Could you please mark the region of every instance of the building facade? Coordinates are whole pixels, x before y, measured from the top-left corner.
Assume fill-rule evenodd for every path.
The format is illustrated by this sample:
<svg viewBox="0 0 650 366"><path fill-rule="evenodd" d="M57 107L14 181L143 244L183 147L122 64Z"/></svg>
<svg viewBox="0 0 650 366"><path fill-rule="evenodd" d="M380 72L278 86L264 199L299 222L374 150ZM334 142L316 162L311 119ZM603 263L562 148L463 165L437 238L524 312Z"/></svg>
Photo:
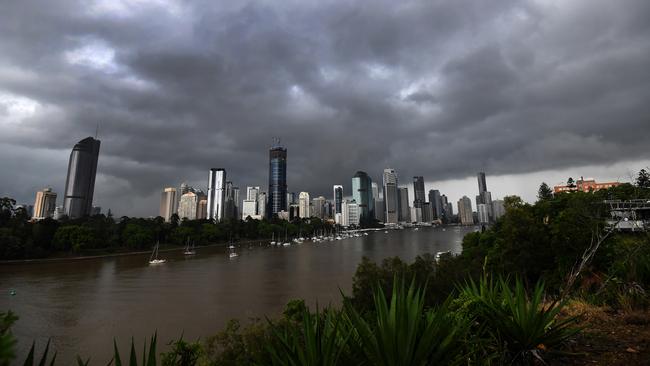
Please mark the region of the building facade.
<svg viewBox="0 0 650 366"><path fill-rule="evenodd" d="M372 193L372 181L366 172L361 171L357 171L352 180L352 195L353 199L357 204L359 208L359 221L363 223L368 223L374 218L374 213L372 209L374 205Z"/></svg>
<svg viewBox="0 0 650 366"><path fill-rule="evenodd" d="M310 206L310 196L308 192L300 192L299 195L299 217L302 218L307 218L311 217Z"/></svg>
<svg viewBox="0 0 650 366"><path fill-rule="evenodd" d="M463 196L458 202L458 219L460 224L465 225L474 225L472 206L471 201L467 196Z"/></svg>
<svg viewBox="0 0 650 366"><path fill-rule="evenodd" d="M171 221L171 216L177 213L177 191L175 187L165 187L161 195L160 207L159 216L163 218L167 222Z"/></svg>
<svg viewBox="0 0 650 366"><path fill-rule="evenodd" d="M280 146L277 146L270 149L269 156L269 176L268 205L267 214L269 218L283 210L286 210L288 206L287 203L287 149Z"/></svg>
<svg viewBox="0 0 650 366"><path fill-rule="evenodd" d="M199 204L199 198L198 194L192 191L186 191L186 193L181 195L181 197L178 209L178 215L180 219L196 220L198 216Z"/></svg>
<svg viewBox="0 0 650 366"><path fill-rule="evenodd" d="M424 181L422 176L413 176L413 184L414 196L413 207L420 208L425 201L425 194Z"/></svg>
<svg viewBox="0 0 650 366"><path fill-rule="evenodd" d="M554 193L570 192L574 191L591 192L618 186L622 183L618 182L598 182L593 178L589 178L585 179L581 177L579 180L575 181L574 185L558 185L554 186Z"/></svg>
<svg viewBox="0 0 650 366"><path fill-rule="evenodd" d="M91 137L87 137L76 144L73 149L70 155L63 201L64 213L71 219L79 218L90 215L92 207L97 166L100 147L100 141Z"/></svg>
<svg viewBox="0 0 650 366"><path fill-rule="evenodd" d="M385 223L390 224L398 224L398 215L399 215L397 184L398 184L397 175L394 169L386 168L383 173L383 190L384 194L385 216Z"/></svg>
<svg viewBox="0 0 650 366"><path fill-rule="evenodd" d="M207 218L211 220L220 221L224 219L225 210L226 188L226 171L221 168L212 168L209 173L207 203Z"/></svg>
<svg viewBox="0 0 650 366"><path fill-rule="evenodd" d="M56 204L57 194L53 192L51 188L46 188L42 190L37 192L34 205L32 219L39 220L51 217L53 217L56 209Z"/></svg>
<svg viewBox="0 0 650 366"><path fill-rule="evenodd" d="M432 214L432 220L443 220L443 214L444 208L441 196L439 190L429 190L428 195L431 206Z"/></svg>
<svg viewBox="0 0 650 366"><path fill-rule="evenodd" d="M409 203L408 188L404 187L398 189L398 222L410 222L410 210Z"/></svg>

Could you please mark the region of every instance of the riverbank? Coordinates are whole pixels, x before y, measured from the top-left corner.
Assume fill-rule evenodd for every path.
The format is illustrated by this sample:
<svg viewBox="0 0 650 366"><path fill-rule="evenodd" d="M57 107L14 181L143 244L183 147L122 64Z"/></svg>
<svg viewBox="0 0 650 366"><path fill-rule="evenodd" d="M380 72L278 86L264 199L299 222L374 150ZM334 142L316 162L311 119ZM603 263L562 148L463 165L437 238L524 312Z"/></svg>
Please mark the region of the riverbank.
<svg viewBox="0 0 650 366"><path fill-rule="evenodd" d="M98 254L69 256L56 256L44 258L25 259L13 260L0 260L0 265L33 264L74 261L89 260L94 260L114 257L118 257L142 255L146 255L151 254L151 250L146 251L129 251ZM172 252L184 250L185 247L174 246L169 244L162 244L158 252ZM224 242L216 243L199 246L196 248L225 247L230 243ZM234 245L257 243L264 242L261 240L247 240L234 243Z"/></svg>

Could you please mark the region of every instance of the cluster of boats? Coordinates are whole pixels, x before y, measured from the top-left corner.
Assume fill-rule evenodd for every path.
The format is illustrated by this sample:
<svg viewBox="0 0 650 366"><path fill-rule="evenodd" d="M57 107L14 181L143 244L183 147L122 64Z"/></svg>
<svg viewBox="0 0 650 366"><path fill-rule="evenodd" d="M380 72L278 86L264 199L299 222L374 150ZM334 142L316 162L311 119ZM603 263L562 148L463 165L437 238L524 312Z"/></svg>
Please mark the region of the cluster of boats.
<svg viewBox="0 0 650 366"><path fill-rule="evenodd" d="M309 241L315 243L330 241L341 240L354 237L368 236L367 232L347 232L343 233L332 233L324 234L326 233L316 234L311 237L306 238L301 235L289 241L285 233L284 241L276 241L274 233L269 245L273 246L289 246L293 244L301 244L306 241Z"/></svg>

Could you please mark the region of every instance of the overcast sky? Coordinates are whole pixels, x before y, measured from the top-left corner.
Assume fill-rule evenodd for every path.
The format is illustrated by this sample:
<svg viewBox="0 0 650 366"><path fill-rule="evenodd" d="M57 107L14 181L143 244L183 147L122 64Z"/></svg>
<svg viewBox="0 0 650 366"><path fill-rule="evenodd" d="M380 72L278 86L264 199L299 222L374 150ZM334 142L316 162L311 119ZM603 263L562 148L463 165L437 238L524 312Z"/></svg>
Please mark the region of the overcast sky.
<svg viewBox="0 0 650 366"><path fill-rule="evenodd" d="M625 181L650 162L650 0L500 0L352 1L348 0L190 1L150 0L52 1L0 0L0 196L14 196L19 202L33 203L35 191L49 185L62 196L70 150L77 141L94 134L99 122L101 147L94 203L122 215L157 215L161 188L186 182L205 188L209 167L225 167L229 179L241 187L268 184L268 149L276 135L288 149L288 190L330 197L332 184L343 184L348 195L355 170L365 170L377 182L384 167L396 168L401 183L411 183L413 175L424 175L428 188L438 187L455 202L463 193L473 198L477 190L476 171L486 171L493 198L514 192L531 201L541 180L555 185L570 176Z"/></svg>

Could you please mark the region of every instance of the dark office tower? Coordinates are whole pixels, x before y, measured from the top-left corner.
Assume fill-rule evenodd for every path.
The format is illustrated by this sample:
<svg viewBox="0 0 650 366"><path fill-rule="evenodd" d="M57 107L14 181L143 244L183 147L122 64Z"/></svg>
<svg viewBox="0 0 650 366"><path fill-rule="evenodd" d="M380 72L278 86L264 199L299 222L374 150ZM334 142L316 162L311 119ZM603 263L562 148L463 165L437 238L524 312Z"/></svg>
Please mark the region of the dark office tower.
<svg viewBox="0 0 650 366"><path fill-rule="evenodd" d="M342 213L343 188L343 186L341 185L334 185L333 188L333 198L334 210L334 214L341 213Z"/></svg>
<svg viewBox="0 0 650 366"><path fill-rule="evenodd" d="M374 205L371 184L372 186L372 181L368 174L362 171L357 171L352 180L352 195L359 208L359 222L362 224L368 224L374 217L374 213L371 209Z"/></svg>
<svg viewBox="0 0 650 366"><path fill-rule="evenodd" d="M63 206L65 215L72 219L78 218L90 215L92 209L92 205L99 150L100 150L100 141L91 137L87 137L76 144L71 152L67 175Z"/></svg>
<svg viewBox="0 0 650 366"><path fill-rule="evenodd" d="M408 190L405 186L404 188L397 188L398 194L398 222L411 222L410 215L410 209L408 201Z"/></svg>
<svg viewBox="0 0 650 366"><path fill-rule="evenodd" d="M487 191L486 182L485 172L480 172L477 174L478 180L479 192L479 196L482 192L486 192Z"/></svg>
<svg viewBox="0 0 650 366"><path fill-rule="evenodd" d="M443 212L444 208L439 190L430 190L428 194L429 198L429 202L431 206L432 215L432 219L442 219Z"/></svg>
<svg viewBox="0 0 650 366"><path fill-rule="evenodd" d="M415 208L421 208L423 203L425 202L425 193L423 177L421 176L414 176L413 178L414 194L414 199L413 203Z"/></svg>
<svg viewBox="0 0 650 366"><path fill-rule="evenodd" d="M269 181L268 206L267 214L269 218L272 217L287 208L287 178L286 173L287 149L280 146L276 146L270 149Z"/></svg>
<svg viewBox="0 0 650 366"><path fill-rule="evenodd" d="M385 218L385 223L390 224L398 224L398 206L397 177L396 173L394 169L386 168L388 169L384 169L383 176L383 186L385 210L386 213Z"/></svg>

